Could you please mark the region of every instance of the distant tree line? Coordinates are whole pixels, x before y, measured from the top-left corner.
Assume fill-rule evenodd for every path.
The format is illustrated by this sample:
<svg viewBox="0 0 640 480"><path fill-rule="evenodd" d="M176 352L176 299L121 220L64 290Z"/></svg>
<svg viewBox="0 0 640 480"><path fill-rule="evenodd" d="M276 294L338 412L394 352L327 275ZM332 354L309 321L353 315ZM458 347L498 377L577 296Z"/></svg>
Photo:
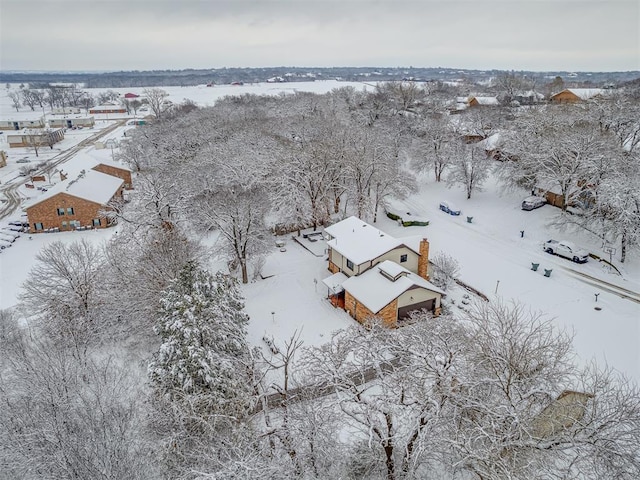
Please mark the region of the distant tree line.
<svg viewBox="0 0 640 480"><path fill-rule="evenodd" d="M269 78L280 77L290 81L312 81L316 79L341 79L347 81L367 81L371 82L407 80L420 81L458 81L463 80L470 83L485 82L510 72L495 70L481 71L477 70L445 68L399 67L314 67L308 68L279 66L260 68L223 68L172 70L103 72L45 72L41 73L27 72L0 72L0 83L70 83L81 84L88 88L160 87L165 86L191 86L212 83L221 84L266 82ZM567 79L575 85L598 86L605 84L618 85L639 77L638 72L587 72L573 73L569 77L567 72L530 72L521 71L512 73L520 77L537 78L539 83L547 82L549 78L559 77Z"/></svg>

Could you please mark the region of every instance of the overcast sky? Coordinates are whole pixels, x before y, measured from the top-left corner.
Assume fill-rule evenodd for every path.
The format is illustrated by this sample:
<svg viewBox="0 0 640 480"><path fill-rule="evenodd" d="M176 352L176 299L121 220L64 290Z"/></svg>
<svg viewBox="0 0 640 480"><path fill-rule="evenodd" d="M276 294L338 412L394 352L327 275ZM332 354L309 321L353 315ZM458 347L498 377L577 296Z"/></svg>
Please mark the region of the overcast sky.
<svg viewBox="0 0 640 480"><path fill-rule="evenodd" d="M284 66L315 66L446 67L476 69L595 71L619 71L640 70L640 0L466 0L234 0L0 0L0 69L5 70L128 70Z"/></svg>

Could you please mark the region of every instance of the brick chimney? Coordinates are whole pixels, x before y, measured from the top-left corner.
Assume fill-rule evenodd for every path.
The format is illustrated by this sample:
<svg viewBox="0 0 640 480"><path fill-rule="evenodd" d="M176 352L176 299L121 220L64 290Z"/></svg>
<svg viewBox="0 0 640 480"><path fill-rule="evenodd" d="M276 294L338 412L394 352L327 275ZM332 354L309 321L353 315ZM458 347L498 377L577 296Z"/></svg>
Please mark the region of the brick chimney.
<svg viewBox="0 0 640 480"><path fill-rule="evenodd" d="M423 238L420 242L419 250L418 269L417 274L424 279L429 280L428 270L429 252L429 243L427 239Z"/></svg>

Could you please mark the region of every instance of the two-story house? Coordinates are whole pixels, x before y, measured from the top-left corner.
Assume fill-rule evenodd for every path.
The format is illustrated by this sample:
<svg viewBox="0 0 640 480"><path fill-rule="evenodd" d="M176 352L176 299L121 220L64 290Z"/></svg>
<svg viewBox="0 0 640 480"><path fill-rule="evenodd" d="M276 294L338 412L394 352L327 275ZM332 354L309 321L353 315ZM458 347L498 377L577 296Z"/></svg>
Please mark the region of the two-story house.
<svg viewBox="0 0 640 480"><path fill-rule="evenodd" d="M95 170L82 171L76 178L62 181L39 197L28 201L25 208L30 226L30 233L38 233L50 231L56 231L75 230L89 228L104 228L112 225L111 221L104 213L110 208L108 204L115 199L121 199L125 181L120 178Z"/></svg>
<svg viewBox="0 0 640 480"><path fill-rule="evenodd" d="M328 288L328 296L333 305L343 308L354 318L361 323L373 316L380 316L388 326L394 327L415 310L426 309L437 315L441 312L440 301L444 292L428 281L428 260L429 244L426 238L418 237L395 238L353 216L324 229L328 239L328 269L334 274L322 281Z"/></svg>

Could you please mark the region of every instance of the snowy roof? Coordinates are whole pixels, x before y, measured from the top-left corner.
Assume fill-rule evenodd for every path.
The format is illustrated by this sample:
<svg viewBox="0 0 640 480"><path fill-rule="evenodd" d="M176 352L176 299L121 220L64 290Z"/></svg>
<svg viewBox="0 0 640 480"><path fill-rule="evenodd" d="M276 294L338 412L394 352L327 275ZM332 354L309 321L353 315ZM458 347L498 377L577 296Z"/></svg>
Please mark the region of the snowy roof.
<svg viewBox="0 0 640 480"><path fill-rule="evenodd" d="M26 135L37 136L42 136L57 132L64 129L58 128L50 129L46 130L41 128L29 129L31 128L23 128L22 130L14 131L7 133L7 136L22 136Z"/></svg>
<svg viewBox="0 0 640 480"><path fill-rule="evenodd" d="M52 120L73 119L90 119L95 118L91 115L75 114L68 113L70 114L49 114L48 116L48 120Z"/></svg>
<svg viewBox="0 0 640 480"><path fill-rule="evenodd" d="M96 110L120 110L125 109L125 107L120 105L114 104L105 104L96 106L90 108L89 111Z"/></svg>
<svg viewBox="0 0 640 480"><path fill-rule="evenodd" d="M431 283L394 262L388 260L379 264L360 275L348 278L341 286L375 314L407 290L415 286L444 295L443 291ZM396 278L395 282L388 277ZM386 272L388 276L382 274L381 272Z"/></svg>
<svg viewBox="0 0 640 480"><path fill-rule="evenodd" d="M491 97L471 96L473 97L469 97L468 101L470 102L474 99L481 105L499 105L499 100L495 97Z"/></svg>
<svg viewBox="0 0 640 480"><path fill-rule="evenodd" d="M385 253L390 251L404 243L402 241L391 236L370 225L354 216L348 218L329 227L325 228L325 232L329 234L333 239L327 242L328 246L353 262L357 265L376 258Z"/></svg>
<svg viewBox="0 0 640 480"><path fill-rule="evenodd" d="M344 273L338 272L324 279L323 282L333 293L333 294L337 294L343 291L344 289L341 285L349 278Z"/></svg>
<svg viewBox="0 0 640 480"><path fill-rule="evenodd" d="M570 92L578 97L583 100L587 100L592 98L598 95L602 95L606 93L606 90L597 88L590 89L588 88L570 88L562 91L552 96L552 98L564 92Z"/></svg>
<svg viewBox="0 0 640 480"><path fill-rule="evenodd" d="M517 92L516 95L517 96L528 98L535 98L540 100L544 98L544 95L540 93L533 90L527 90L529 91L525 91Z"/></svg>
<svg viewBox="0 0 640 480"><path fill-rule="evenodd" d="M69 177L76 177L80 174L82 170L89 170L101 164L126 171L132 171L128 167L112 160L104 159L98 159L86 154L80 153L62 165L64 173Z"/></svg>
<svg viewBox="0 0 640 480"><path fill-rule="evenodd" d="M500 146L500 133L495 133L484 139L476 143L476 145L483 148L488 151L494 150Z"/></svg>
<svg viewBox="0 0 640 480"><path fill-rule="evenodd" d="M407 247L416 253L420 254L420 243L425 237L421 235L414 235L410 236L402 237L398 238L398 240L401 244Z"/></svg>
<svg viewBox="0 0 640 480"><path fill-rule="evenodd" d="M23 207L28 208L61 193L64 193L96 203L104 205L108 203L119 189L124 182L122 179L93 170L87 170L74 179L68 179L57 184L42 195L26 203Z"/></svg>

